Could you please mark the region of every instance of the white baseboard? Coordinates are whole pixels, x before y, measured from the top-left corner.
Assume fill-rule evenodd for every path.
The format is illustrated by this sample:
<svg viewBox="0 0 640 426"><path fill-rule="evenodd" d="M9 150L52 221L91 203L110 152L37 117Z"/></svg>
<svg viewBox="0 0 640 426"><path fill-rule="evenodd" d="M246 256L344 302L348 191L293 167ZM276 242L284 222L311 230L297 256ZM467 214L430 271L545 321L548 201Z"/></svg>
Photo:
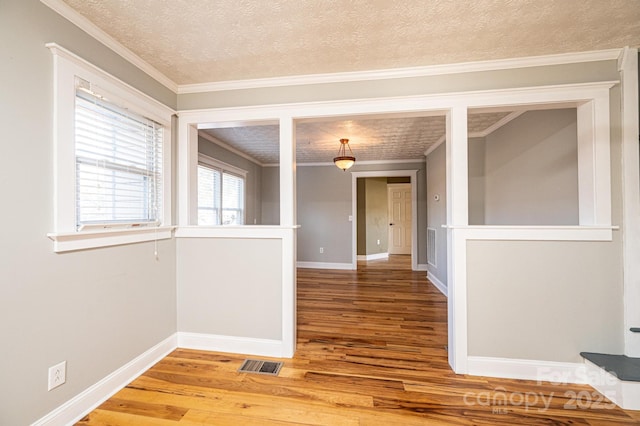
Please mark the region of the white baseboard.
<svg viewBox="0 0 640 426"><path fill-rule="evenodd" d="M586 371L587 371L588 384L621 408L629 410L640 410L640 382L624 381L620 380L616 377L589 361L585 360Z"/></svg>
<svg viewBox="0 0 640 426"><path fill-rule="evenodd" d="M481 376L527 380L546 382L584 384L588 384L586 369L584 363L553 362L549 361L518 359L484 357L468 356L468 374L477 376Z"/></svg>
<svg viewBox="0 0 640 426"><path fill-rule="evenodd" d="M427 271L428 269L428 265L426 264L417 264L415 271Z"/></svg>
<svg viewBox="0 0 640 426"><path fill-rule="evenodd" d="M430 280L433 285L446 297L448 297L448 290L447 286L443 283L434 275L430 272L428 272L427 275L427 279Z"/></svg>
<svg viewBox="0 0 640 426"><path fill-rule="evenodd" d="M74 424L117 392L123 388L176 348L177 344L177 336L174 334L156 345L79 394L32 424L36 426L45 425L52 426Z"/></svg>
<svg viewBox="0 0 640 426"><path fill-rule="evenodd" d="M363 255L359 255L357 256L357 260L369 261L372 260L388 259L390 254L386 253L376 253L378 254Z"/></svg>
<svg viewBox="0 0 640 426"><path fill-rule="evenodd" d="M283 342L278 340L239 337L185 332L178 332L178 347L182 348L251 355L285 358Z"/></svg>
<svg viewBox="0 0 640 426"><path fill-rule="evenodd" d="M328 269L349 270L353 270L353 265L350 263L338 263L316 262L308 262L298 261L296 265L299 268L322 269Z"/></svg>

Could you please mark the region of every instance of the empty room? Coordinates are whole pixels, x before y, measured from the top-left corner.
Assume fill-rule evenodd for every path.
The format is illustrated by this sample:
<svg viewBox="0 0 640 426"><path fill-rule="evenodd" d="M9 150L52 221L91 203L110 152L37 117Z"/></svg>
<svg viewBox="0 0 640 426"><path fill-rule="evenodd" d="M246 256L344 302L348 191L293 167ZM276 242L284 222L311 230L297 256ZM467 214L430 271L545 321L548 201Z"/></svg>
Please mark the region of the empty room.
<svg viewBox="0 0 640 426"><path fill-rule="evenodd" d="M640 206L639 87L640 9L638 1L382 0L168 1L0 0L0 96L4 134L0 156L2 220L8 227L0 245L2 335L0 425L311 425L640 424Z"/></svg>

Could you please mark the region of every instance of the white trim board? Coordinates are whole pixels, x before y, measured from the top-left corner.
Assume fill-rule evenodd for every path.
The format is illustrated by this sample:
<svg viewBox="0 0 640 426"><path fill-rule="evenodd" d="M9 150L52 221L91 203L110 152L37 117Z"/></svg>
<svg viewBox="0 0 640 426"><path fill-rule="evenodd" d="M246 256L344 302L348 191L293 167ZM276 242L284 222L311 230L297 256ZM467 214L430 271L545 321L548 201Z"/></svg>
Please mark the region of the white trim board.
<svg viewBox="0 0 640 426"><path fill-rule="evenodd" d="M229 336L198 333L182 332L178 332L177 337L178 347L182 348L200 350L240 354L264 356L282 358L289 358L292 356L286 356L284 349L283 342L279 340Z"/></svg>
<svg viewBox="0 0 640 426"><path fill-rule="evenodd" d="M595 196L585 200L593 203L587 211L592 215L579 218L582 225L575 231L569 230L569 237L581 240L610 240L612 229L607 209L610 199L609 186L603 182L609 179L608 142L609 90L617 81L595 82L512 88L384 98L307 102L273 105L261 105L193 110L179 112L178 191L181 195L178 205L180 225L188 225L193 218L195 210L190 207L190 200L195 200L194 172L197 154L196 129L199 123L271 120L280 120L281 157L280 186L281 202L281 224L291 226L295 223L295 188L293 170L296 166L293 124L294 120L360 115L376 115L399 112L404 113L447 110L447 178L448 204L455 198L456 208L448 208L449 212L456 212L455 217L447 218L449 249L448 266L449 363L459 375L467 372L467 333L466 246L468 233L484 238L510 234L503 229L490 232L461 229L468 226L467 111L474 108L527 107L545 104L577 105L596 131L588 140L599 142L592 153L597 161L587 162L594 173L591 177ZM519 238L540 238L541 234L535 230L527 230ZM550 239L566 236L564 231L544 231ZM283 302L287 308L294 304L295 296L292 290L287 300L283 294ZM380 172L353 172L351 176L368 177ZM296 266L294 252L287 254L292 266ZM355 248L352 257L352 270L357 268ZM358 218L352 205L353 226ZM593 114L587 117L588 105L593 106ZM394 172L406 176L407 170ZM353 188L356 182L352 178L352 194L356 192ZM594 177L605 177L602 183ZM353 236L352 249L357 246ZM595 200L599 203L596 213Z"/></svg>
<svg viewBox="0 0 640 426"><path fill-rule="evenodd" d="M561 383L584 384L588 384L586 369L583 363L556 362L548 361L491 357L468 356L467 362L468 372L469 375L523 380L531 380L543 382Z"/></svg>
<svg viewBox="0 0 640 426"><path fill-rule="evenodd" d="M130 383L156 363L177 348L178 337L174 334L151 348L99 381L32 424L36 426L47 425L61 425L74 424L83 417Z"/></svg>
<svg viewBox="0 0 640 426"><path fill-rule="evenodd" d="M428 266L427 264L423 264L419 263L420 264L417 264L415 271L426 271L428 270Z"/></svg>
<svg viewBox="0 0 640 426"><path fill-rule="evenodd" d="M589 385L620 407L627 410L640 410L640 382L623 381L587 360L585 360L586 373Z"/></svg>
<svg viewBox="0 0 640 426"><path fill-rule="evenodd" d="M617 59L621 49L604 50L504 59L468 62L460 63L364 71L318 74L252 79L223 81L203 83L178 85L177 94L200 93L231 90L305 85L393 79L419 77L510 69L535 67L566 64L612 60Z"/></svg>
<svg viewBox="0 0 640 426"><path fill-rule="evenodd" d="M566 384L586 384L591 386L621 408L632 410L640 410L640 382L634 382L622 381L587 360L582 363L557 362L536 360L516 359L485 357L469 356L467 361L468 369L468 374L476 376L494 377Z"/></svg>
<svg viewBox="0 0 640 426"><path fill-rule="evenodd" d="M448 297L448 290L447 286L443 283L434 275L430 272L428 270L427 275L427 279L446 297Z"/></svg>
<svg viewBox="0 0 640 426"><path fill-rule="evenodd" d="M635 301L640 300L640 263L636 261L640 248L640 221L636 220L640 216L639 155L638 138L640 133L638 118L639 113L638 73L638 50L625 48L619 60L619 69L621 81L622 109L621 113L622 125L622 188L623 192L622 203L622 224L624 299L624 353L631 357L640 357L640 334L630 332L630 327L640 327L640 312Z"/></svg>
<svg viewBox="0 0 640 426"><path fill-rule="evenodd" d="M351 263L337 263L321 262L317 262L299 261L295 264L298 268L321 269L349 270L354 270L354 269Z"/></svg>
<svg viewBox="0 0 640 426"><path fill-rule="evenodd" d="M378 254L362 255L357 255L357 260L362 261L367 261L384 259L388 259L389 255L388 253L376 253Z"/></svg>

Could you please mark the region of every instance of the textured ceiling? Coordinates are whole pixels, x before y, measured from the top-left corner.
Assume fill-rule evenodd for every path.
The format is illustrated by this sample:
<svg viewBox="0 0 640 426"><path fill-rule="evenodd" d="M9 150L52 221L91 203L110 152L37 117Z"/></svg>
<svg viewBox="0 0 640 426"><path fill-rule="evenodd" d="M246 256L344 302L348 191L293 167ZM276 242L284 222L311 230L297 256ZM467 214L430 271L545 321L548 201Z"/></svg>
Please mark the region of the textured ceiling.
<svg viewBox="0 0 640 426"><path fill-rule="evenodd" d="M424 159L424 152L445 134L445 116L431 116L430 117L388 118L303 122L296 125L297 151L297 162L302 163L328 163L337 155L340 144L338 139L345 138L350 139L350 146L358 162L367 161ZM277 125L262 125L201 130L216 139L246 154L263 164L277 164L279 160L279 130ZM468 126L470 134L483 132L500 120L507 116L509 112L479 113L469 115Z"/></svg>
<svg viewBox="0 0 640 426"><path fill-rule="evenodd" d="M103 30L178 84L187 84L284 76L396 68L595 50L640 45L640 2L635 0L282 0L63 0Z"/></svg>

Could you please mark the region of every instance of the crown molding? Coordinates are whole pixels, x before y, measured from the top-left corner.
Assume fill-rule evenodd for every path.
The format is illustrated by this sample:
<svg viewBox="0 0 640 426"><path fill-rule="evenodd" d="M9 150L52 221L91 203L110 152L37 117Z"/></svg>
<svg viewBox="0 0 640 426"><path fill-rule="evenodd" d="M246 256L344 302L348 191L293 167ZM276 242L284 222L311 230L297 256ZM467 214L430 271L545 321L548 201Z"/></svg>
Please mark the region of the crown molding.
<svg viewBox="0 0 640 426"><path fill-rule="evenodd" d="M425 156L428 156L446 141L446 135L442 135L439 139L428 148L424 153Z"/></svg>
<svg viewBox="0 0 640 426"><path fill-rule="evenodd" d="M485 137L497 130L511 121L528 111L523 109L523 110L514 111L495 123L483 130L479 132L473 132L469 133L468 138L476 138ZM443 135L433 144L425 151L424 155L427 156L429 155L443 143L444 143L446 139L445 135Z"/></svg>
<svg viewBox="0 0 640 426"><path fill-rule="evenodd" d="M484 130L475 134L468 136L471 137L485 137L487 136L508 123L521 115L527 111L523 109L523 110L514 111L492 125L488 127Z"/></svg>
<svg viewBox="0 0 640 426"><path fill-rule="evenodd" d="M84 31L110 49L173 92L177 93L179 89L179 85L170 79L161 72L116 40L93 23L61 0L39 0L45 5Z"/></svg>
<svg viewBox="0 0 640 426"><path fill-rule="evenodd" d="M252 162L262 167L265 165L253 157L224 142L223 142L211 135L203 131L198 131L198 136L222 148L231 152Z"/></svg>
<svg viewBox="0 0 640 426"><path fill-rule="evenodd" d="M319 84L418 77L511 69L613 60L617 60L621 54L622 49L602 50L505 59L436 65L391 69L335 73L315 74L266 78L225 81L178 85L177 94L183 94L274 87Z"/></svg>

